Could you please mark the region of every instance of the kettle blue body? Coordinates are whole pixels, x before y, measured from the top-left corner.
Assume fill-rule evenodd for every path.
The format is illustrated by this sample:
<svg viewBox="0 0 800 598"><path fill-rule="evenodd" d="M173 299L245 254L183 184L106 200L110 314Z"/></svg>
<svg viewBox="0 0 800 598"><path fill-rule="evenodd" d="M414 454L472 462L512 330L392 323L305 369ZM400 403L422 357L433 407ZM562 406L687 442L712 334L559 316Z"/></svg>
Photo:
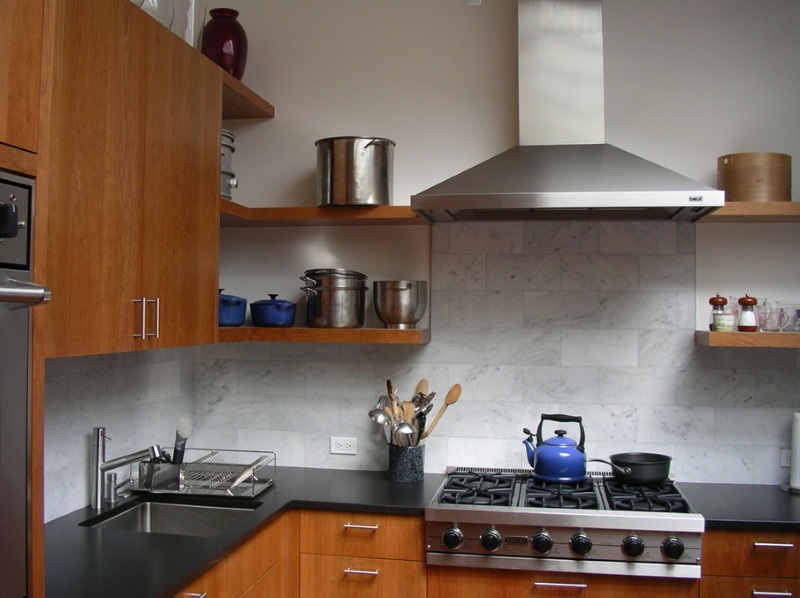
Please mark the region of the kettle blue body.
<svg viewBox="0 0 800 598"><path fill-rule="evenodd" d="M534 472L534 478L549 482L571 483L584 481L586 477L586 458L584 450L585 433L582 424L582 418L578 416L555 414L542 414L536 436L536 445L533 444L533 436L528 429L523 430L529 435L523 442L526 448L528 460ZM566 430L555 430L556 436L546 440L542 440L542 427L545 420L560 422L574 422L579 424L581 437L579 443L566 436Z"/></svg>

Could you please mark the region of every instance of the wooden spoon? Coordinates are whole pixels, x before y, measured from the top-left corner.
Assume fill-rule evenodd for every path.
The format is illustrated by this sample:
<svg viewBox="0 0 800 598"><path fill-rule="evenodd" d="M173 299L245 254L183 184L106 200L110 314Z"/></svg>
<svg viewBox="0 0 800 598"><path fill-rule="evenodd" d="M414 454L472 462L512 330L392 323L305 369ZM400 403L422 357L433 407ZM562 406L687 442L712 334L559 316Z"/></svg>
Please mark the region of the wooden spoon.
<svg viewBox="0 0 800 598"><path fill-rule="evenodd" d="M448 392L443 403L432 422L423 433L420 438L421 440L427 438L431 433L437 424L439 420L448 406L454 404L459 399L461 392L461 387L459 384L455 384Z"/></svg>

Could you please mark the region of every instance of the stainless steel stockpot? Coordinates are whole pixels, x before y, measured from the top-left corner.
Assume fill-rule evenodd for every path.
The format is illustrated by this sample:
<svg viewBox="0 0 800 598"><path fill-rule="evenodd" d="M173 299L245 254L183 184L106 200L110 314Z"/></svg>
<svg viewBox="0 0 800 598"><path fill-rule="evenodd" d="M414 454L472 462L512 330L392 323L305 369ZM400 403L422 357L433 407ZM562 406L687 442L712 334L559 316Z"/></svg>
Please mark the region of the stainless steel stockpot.
<svg viewBox="0 0 800 598"><path fill-rule="evenodd" d="M366 301L366 275L352 270L340 269L315 269L305 271L305 275L300 279L307 283L302 289L306 294L306 317L308 326L318 328L358 328L364 326Z"/></svg>
<svg viewBox="0 0 800 598"><path fill-rule="evenodd" d="M344 205L391 205L393 178L393 158L395 142L389 139L373 137L331 137L316 141L317 153L317 202L319 206Z"/></svg>

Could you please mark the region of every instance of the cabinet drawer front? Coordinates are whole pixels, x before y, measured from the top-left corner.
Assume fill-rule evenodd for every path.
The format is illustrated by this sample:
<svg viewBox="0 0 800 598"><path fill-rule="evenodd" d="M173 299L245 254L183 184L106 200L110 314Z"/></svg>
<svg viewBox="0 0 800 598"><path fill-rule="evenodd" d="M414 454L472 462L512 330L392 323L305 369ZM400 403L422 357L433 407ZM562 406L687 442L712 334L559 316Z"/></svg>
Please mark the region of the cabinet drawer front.
<svg viewBox="0 0 800 598"><path fill-rule="evenodd" d="M694 580L572 574L566 573L513 571L430 566L427 572L428 598L449 598L455 596L478 596L486 598L530 597L535 598L697 598L698 582Z"/></svg>
<svg viewBox="0 0 800 598"><path fill-rule="evenodd" d="M795 577L797 570L797 560L800 556L800 535L784 532L768 532L744 530L710 530L704 534L702 566L704 575L725 575L751 577Z"/></svg>
<svg viewBox="0 0 800 598"><path fill-rule="evenodd" d="M420 516L400 516L396 515L349 513L322 511L302 511L300 521L300 544L302 553L358 556L425 561L424 540L424 519Z"/></svg>
<svg viewBox="0 0 800 598"><path fill-rule="evenodd" d="M785 598L798 596L797 591L797 581L788 579L769 578L715 577L705 577L701 579L700 590L700 598L751 598L755 597L768 598Z"/></svg>
<svg viewBox="0 0 800 598"><path fill-rule="evenodd" d="M369 598L424 598L426 594L426 571L424 563L398 560L302 554L300 564L301 579L300 584L300 598L324 597L329 598L346 598L350 597Z"/></svg>

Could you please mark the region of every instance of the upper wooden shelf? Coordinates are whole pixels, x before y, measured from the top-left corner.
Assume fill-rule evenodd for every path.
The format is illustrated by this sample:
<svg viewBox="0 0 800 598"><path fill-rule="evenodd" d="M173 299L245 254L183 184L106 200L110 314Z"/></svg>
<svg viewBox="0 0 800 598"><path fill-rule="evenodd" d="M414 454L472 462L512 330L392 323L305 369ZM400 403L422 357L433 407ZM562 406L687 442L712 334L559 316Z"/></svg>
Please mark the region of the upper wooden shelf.
<svg viewBox="0 0 800 598"><path fill-rule="evenodd" d="M222 119L255 119L274 118L276 108L227 72L223 70L223 110Z"/></svg>
<svg viewBox="0 0 800 598"><path fill-rule="evenodd" d="M273 208L269 207L255 208L243 206L222 197L220 206L222 227L257 227L355 225L429 225L428 221L418 216L407 206L381 206L279 207Z"/></svg>
<svg viewBox="0 0 800 598"><path fill-rule="evenodd" d="M772 348L800 348L800 333L792 332L716 332L698 330L695 334L696 344L712 347L739 347Z"/></svg>
<svg viewBox="0 0 800 598"><path fill-rule="evenodd" d="M219 329L218 342L254 341L291 342L348 343L399 344L424 344L431 341L431 329L407 329L403 330L378 328L354 328L348 329L293 327L276 328L258 327L240 327L230 328L224 327Z"/></svg>
<svg viewBox="0 0 800 598"><path fill-rule="evenodd" d="M795 223L800 222L800 202L730 202L718 210L700 220L700 224L711 223Z"/></svg>

